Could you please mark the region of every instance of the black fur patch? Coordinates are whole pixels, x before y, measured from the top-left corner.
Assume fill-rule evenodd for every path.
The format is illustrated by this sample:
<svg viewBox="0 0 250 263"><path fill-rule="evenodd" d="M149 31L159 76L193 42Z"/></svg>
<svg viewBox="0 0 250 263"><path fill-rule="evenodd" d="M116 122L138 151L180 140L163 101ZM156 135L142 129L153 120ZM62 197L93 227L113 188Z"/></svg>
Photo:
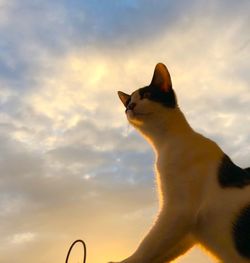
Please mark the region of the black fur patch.
<svg viewBox="0 0 250 263"><path fill-rule="evenodd" d="M242 210L233 225L233 233L234 243L236 248L240 255L246 258L250 259L250 205L249 205L243 209Z"/></svg>
<svg viewBox="0 0 250 263"><path fill-rule="evenodd" d="M249 174L250 172L250 167L246 168L245 169Z"/></svg>
<svg viewBox="0 0 250 263"><path fill-rule="evenodd" d="M220 165L218 175L218 179L220 186L224 188L229 187L235 187L242 188L250 184L250 173L245 169L243 169L233 163L230 158L226 155L225 154Z"/></svg>
<svg viewBox="0 0 250 263"><path fill-rule="evenodd" d="M158 102L167 107L174 108L176 107L177 103L175 94L172 88L171 88L166 92L163 91L158 88L151 85L140 89L138 90L142 100L144 98L144 94L147 94L147 98L156 102Z"/></svg>

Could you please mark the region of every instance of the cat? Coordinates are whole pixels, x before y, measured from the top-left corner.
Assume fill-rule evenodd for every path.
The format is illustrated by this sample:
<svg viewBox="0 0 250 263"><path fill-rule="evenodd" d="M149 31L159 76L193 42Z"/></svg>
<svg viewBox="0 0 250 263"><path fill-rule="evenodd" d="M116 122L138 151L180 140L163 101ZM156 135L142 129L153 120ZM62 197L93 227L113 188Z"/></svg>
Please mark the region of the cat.
<svg viewBox="0 0 250 263"><path fill-rule="evenodd" d="M125 112L129 123L137 129L153 147L156 155L155 167L160 200L160 212L153 226L132 255L119 263L163 263L170 262L186 252L196 244L200 244L213 254L220 262L231 263L250 263L250 168L243 169L236 165L221 149L215 142L194 131L189 124L179 108L169 72L164 64L158 63L155 68L152 80L149 86L138 89L130 95L120 91L118 93L120 99L126 108Z"/></svg>

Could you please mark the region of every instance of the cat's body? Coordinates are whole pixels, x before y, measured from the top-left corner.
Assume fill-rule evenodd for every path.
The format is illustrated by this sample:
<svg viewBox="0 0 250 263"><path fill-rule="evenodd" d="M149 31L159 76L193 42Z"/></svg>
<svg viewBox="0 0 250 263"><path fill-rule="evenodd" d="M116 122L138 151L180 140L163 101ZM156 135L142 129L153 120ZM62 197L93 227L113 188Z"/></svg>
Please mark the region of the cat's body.
<svg viewBox="0 0 250 263"><path fill-rule="evenodd" d="M163 263L171 261L184 253L195 244L201 244L222 262L229 263L250 263L250 169L242 169L237 166L227 157L216 143L197 133L191 128L177 105L176 97L173 91L170 76L164 64L157 64L151 85L136 91L130 95L120 92L119 96L126 107L126 112L129 122L142 133L145 138L152 144L156 154L156 171L161 207L159 215L155 223L132 256L120 262L123 263Z"/></svg>

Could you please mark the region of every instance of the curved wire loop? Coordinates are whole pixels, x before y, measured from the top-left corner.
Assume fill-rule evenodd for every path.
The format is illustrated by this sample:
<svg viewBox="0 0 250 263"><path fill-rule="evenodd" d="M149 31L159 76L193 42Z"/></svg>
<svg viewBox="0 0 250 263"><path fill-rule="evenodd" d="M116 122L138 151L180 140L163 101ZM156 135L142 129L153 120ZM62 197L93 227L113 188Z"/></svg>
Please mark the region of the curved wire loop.
<svg viewBox="0 0 250 263"><path fill-rule="evenodd" d="M65 263L68 263L68 261L71 251L73 248L77 243L81 243L83 245L84 255L83 259L83 263L86 263L87 252L86 245L84 241L80 239L76 240L71 244L71 245L68 251Z"/></svg>

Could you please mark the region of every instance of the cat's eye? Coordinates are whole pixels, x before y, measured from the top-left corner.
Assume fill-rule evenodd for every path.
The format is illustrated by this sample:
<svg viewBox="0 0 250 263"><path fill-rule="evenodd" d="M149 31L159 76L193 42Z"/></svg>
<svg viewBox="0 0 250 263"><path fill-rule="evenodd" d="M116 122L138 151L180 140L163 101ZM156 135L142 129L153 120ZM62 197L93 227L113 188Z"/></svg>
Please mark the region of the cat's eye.
<svg viewBox="0 0 250 263"><path fill-rule="evenodd" d="M143 98L150 98L151 95L150 92L146 92L143 94Z"/></svg>

